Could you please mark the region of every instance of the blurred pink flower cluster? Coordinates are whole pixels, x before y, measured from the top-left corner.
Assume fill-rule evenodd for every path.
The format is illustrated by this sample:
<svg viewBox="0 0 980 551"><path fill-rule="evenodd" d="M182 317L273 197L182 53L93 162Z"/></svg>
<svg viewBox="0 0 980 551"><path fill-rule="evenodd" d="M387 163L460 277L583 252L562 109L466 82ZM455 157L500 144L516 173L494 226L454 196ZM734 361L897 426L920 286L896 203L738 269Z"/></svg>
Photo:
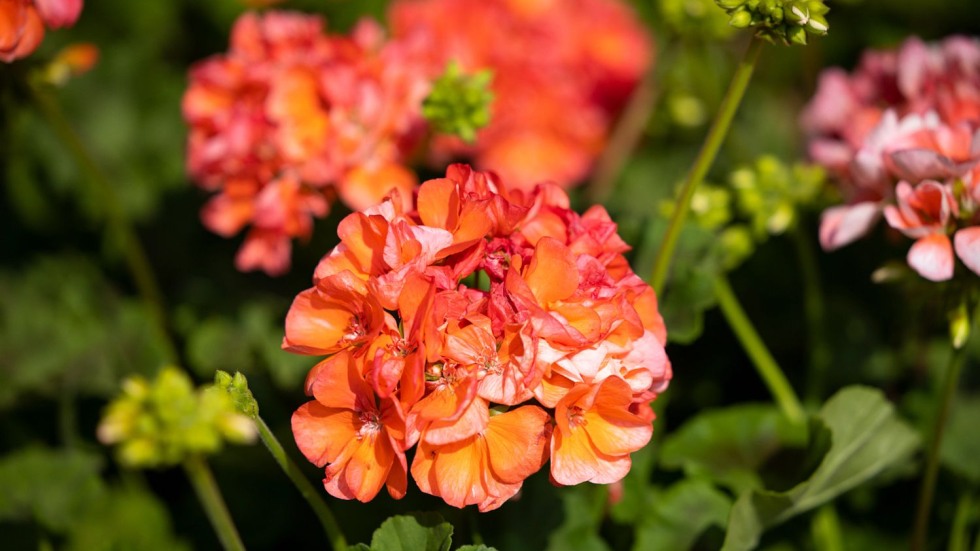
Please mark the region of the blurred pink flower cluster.
<svg viewBox="0 0 980 551"><path fill-rule="evenodd" d="M802 124L810 136L809 154L838 179L846 204L829 208L823 215L820 231L821 245L829 251L863 237L883 214L889 225L915 241L908 253L907 262L919 274L932 281L951 280L956 270L956 256L970 271L980 274L980 71L980 41L955 35L935 44L927 44L916 38L907 39L898 50L867 51L852 75L836 67L821 74L817 92L803 113Z"/></svg>
<svg viewBox="0 0 980 551"><path fill-rule="evenodd" d="M83 0L0 0L0 61L9 62L28 56L37 48L43 39L46 27L53 29L73 26L78 18L83 7Z"/></svg>
<svg viewBox="0 0 980 551"><path fill-rule="evenodd" d="M424 129L419 108L430 87L428 71L413 40L387 41L381 28L374 21L363 20L349 36L325 34L323 21L318 17L286 12L270 12L261 16L248 12L234 25L229 52L205 60L192 67L189 87L183 99L183 114L190 127L187 162L190 174L203 188L218 193L206 204L202 216L208 229L227 237L252 224L235 262L239 270L261 269L272 275L284 273L290 265L291 238L309 238L313 218L325 216L335 192L351 209L364 209L381 201L391 189L398 189L409 199L417 178L404 164L405 156Z"/></svg>
<svg viewBox="0 0 980 551"><path fill-rule="evenodd" d="M584 179L604 146L614 118L619 114L653 57L651 40L633 13L622 3L611 0L396 0L388 16L395 37L423 35L433 43L428 52L437 68L455 59L467 73L490 68L494 76L492 87L495 97L491 123L479 133L473 146L451 137L438 137L433 144L433 158L438 161L467 156L482 170L493 170L513 186L528 189L546 179L566 188Z"/></svg>

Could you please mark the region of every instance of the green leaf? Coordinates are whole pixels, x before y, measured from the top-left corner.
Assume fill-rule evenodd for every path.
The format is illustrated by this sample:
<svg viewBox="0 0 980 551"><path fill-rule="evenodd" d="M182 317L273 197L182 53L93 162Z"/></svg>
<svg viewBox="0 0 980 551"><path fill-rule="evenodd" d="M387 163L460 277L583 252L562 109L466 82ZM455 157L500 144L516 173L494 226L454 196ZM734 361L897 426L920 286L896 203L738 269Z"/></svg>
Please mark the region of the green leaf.
<svg viewBox="0 0 980 551"><path fill-rule="evenodd" d="M79 519L106 491L99 474L101 460L98 455L41 448L25 448L0 458L0 516L0 520L16 521L34 519L43 526L55 532L62 532Z"/></svg>
<svg viewBox="0 0 980 551"><path fill-rule="evenodd" d="M732 505L731 499L717 489L705 479L684 479L669 488L655 499L653 506L646 510L637 527L634 549L638 551L653 549L681 550L690 548L705 529L711 526L725 527Z"/></svg>
<svg viewBox="0 0 980 551"><path fill-rule="evenodd" d="M810 477L786 492L750 491L741 495L732 509L723 551L749 550L756 546L763 531L796 515L816 507L859 485L911 455L919 444L918 434L895 415L894 409L879 390L866 387L852 386L841 390L827 401L816 417L811 433L811 448L817 450L827 449L820 464Z"/></svg>
<svg viewBox="0 0 980 551"><path fill-rule="evenodd" d="M548 551L561 551L569 549L575 549L581 551L608 551L609 547L598 534L599 528L605 513L607 487L588 484L583 484L578 486L564 488L561 492L561 498L564 503L565 518L563 523L549 536Z"/></svg>
<svg viewBox="0 0 980 551"><path fill-rule="evenodd" d="M43 258L18 271L0 273L0 347L0 406L11 406L24 394L55 396L65 392L107 396L115 391L121 378L128 373L152 374L163 364L163 348L142 305L118 295L95 266L80 257L65 256Z"/></svg>
<svg viewBox="0 0 980 551"><path fill-rule="evenodd" d="M478 545L467 545L459 547L456 551L498 551L497 549L492 547L488 547L482 544Z"/></svg>
<svg viewBox="0 0 980 551"><path fill-rule="evenodd" d="M785 446L802 446L806 437L805 428L793 425L774 404L745 404L719 410L708 411L695 417L664 439L661 455L661 466L668 469L682 468L688 476L705 476L738 493L762 487L762 481L757 471L775 452Z"/></svg>
<svg viewBox="0 0 980 551"><path fill-rule="evenodd" d="M189 549L188 545L174 537L169 514L163 504L150 493L133 488L112 489L104 498L89 508L77 519L68 535L68 551L110 551L124 549L138 549L144 551L177 551Z"/></svg>
<svg viewBox="0 0 980 551"><path fill-rule="evenodd" d="M940 455L942 461L944 465L959 475L968 479L975 484L980 482L980 440L976 436L976 423L980 416L980 396L960 396L953 404L943 440Z"/></svg>
<svg viewBox="0 0 980 551"><path fill-rule="evenodd" d="M449 551L453 527L439 515L434 513L415 513L409 516L401 515L388 518L373 534L371 545L371 549L377 551Z"/></svg>

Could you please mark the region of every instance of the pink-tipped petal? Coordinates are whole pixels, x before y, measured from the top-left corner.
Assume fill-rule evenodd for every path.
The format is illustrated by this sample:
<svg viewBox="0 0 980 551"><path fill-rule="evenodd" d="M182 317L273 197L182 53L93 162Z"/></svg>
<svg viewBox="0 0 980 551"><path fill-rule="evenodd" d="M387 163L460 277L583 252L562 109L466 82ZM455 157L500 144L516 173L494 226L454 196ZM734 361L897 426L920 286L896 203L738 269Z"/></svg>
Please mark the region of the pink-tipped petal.
<svg viewBox="0 0 980 551"><path fill-rule="evenodd" d="M953 249L949 239L945 234L932 234L916 241L910 249L907 256L907 260L910 266L923 277L932 281L945 281L952 278L954 267Z"/></svg>
<svg viewBox="0 0 980 551"><path fill-rule="evenodd" d="M980 227L970 227L959 230L954 236L954 246L957 255L966 266L975 273L980 274Z"/></svg>
<svg viewBox="0 0 980 551"><path fill-rule="evenodd" d="M881 206L874 202L863 202L858 204L832 207L823 212L819 234L821 246L827 251L832 251L850 243L866 235L877 220L881 211Z"/></svg>
<svg viewBox="0 0 980 551"><path fill-rule="evenodd" d="M83 0L34 0L34 3L41 17L48 28L57 28L68 27L74 25L78 18L83 7Z"/></svg>

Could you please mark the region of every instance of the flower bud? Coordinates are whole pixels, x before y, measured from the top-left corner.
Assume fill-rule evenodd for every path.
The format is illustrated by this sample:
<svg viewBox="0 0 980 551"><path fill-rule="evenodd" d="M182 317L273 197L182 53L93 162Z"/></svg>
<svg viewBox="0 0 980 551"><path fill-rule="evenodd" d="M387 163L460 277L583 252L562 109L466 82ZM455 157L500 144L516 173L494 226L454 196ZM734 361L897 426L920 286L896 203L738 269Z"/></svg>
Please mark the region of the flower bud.
<svg viewBox="0 0 980 551"><path fill-rule="evenodd" d="M752 23L752 14L745 10L739 10L732 14L729 23L732 27L739 28L748 28Z"/></svg>
<svg viewBox="0 0 980 551"><path fill-rule="evenodd" d="M447 134L457 135L465 141L472 142L476 140L476 131L490 123L490 105L493 99L493 94L489 88L493 73L485 70L471 75L463 74L459 64L453 61L448 64L444 73L434 82L432 91L422 104L422 113L436 131Z"/></svg>
<svg viewBox="0 0 980 551"><path fill-rule="evenodd" d="M954 348L958 349L962 348L967 341L971 331L971 326L970 317L965 303L960 303L958 307L953 310L949 313L949 328L951 341Z"/></svg>

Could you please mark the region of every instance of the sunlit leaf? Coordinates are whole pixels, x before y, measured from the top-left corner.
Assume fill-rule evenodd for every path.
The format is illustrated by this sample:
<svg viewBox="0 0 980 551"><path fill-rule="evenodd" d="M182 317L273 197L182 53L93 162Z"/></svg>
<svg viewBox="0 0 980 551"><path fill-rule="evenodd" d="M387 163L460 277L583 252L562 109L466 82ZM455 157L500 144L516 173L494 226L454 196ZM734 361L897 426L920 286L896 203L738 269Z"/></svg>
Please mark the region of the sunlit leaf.
<svg viewBox="0 0 980 551"><path fill-rule="evenodd" d="M811 431L811 446L821 449L826 447L826 452L818 467L809 478L786 492L779 492L754 490L741 495L732 510L723 549L727 551L746 550L754 548L764 530L796 515L814 508L853 488L903 460L913 453L919 443L918 434L896 415L893 407L878 390L866 387L853 386L841 390L827 401L816 416Z"/></svg>
<svg viewBox="0 0 980 551"><path fill-rule="evenodd" d="M417 513L410 516L402 515L391 517L383 522L373 535L370 549L376 551L449 551L453 527L439 515L434 513Z"/></svg>

